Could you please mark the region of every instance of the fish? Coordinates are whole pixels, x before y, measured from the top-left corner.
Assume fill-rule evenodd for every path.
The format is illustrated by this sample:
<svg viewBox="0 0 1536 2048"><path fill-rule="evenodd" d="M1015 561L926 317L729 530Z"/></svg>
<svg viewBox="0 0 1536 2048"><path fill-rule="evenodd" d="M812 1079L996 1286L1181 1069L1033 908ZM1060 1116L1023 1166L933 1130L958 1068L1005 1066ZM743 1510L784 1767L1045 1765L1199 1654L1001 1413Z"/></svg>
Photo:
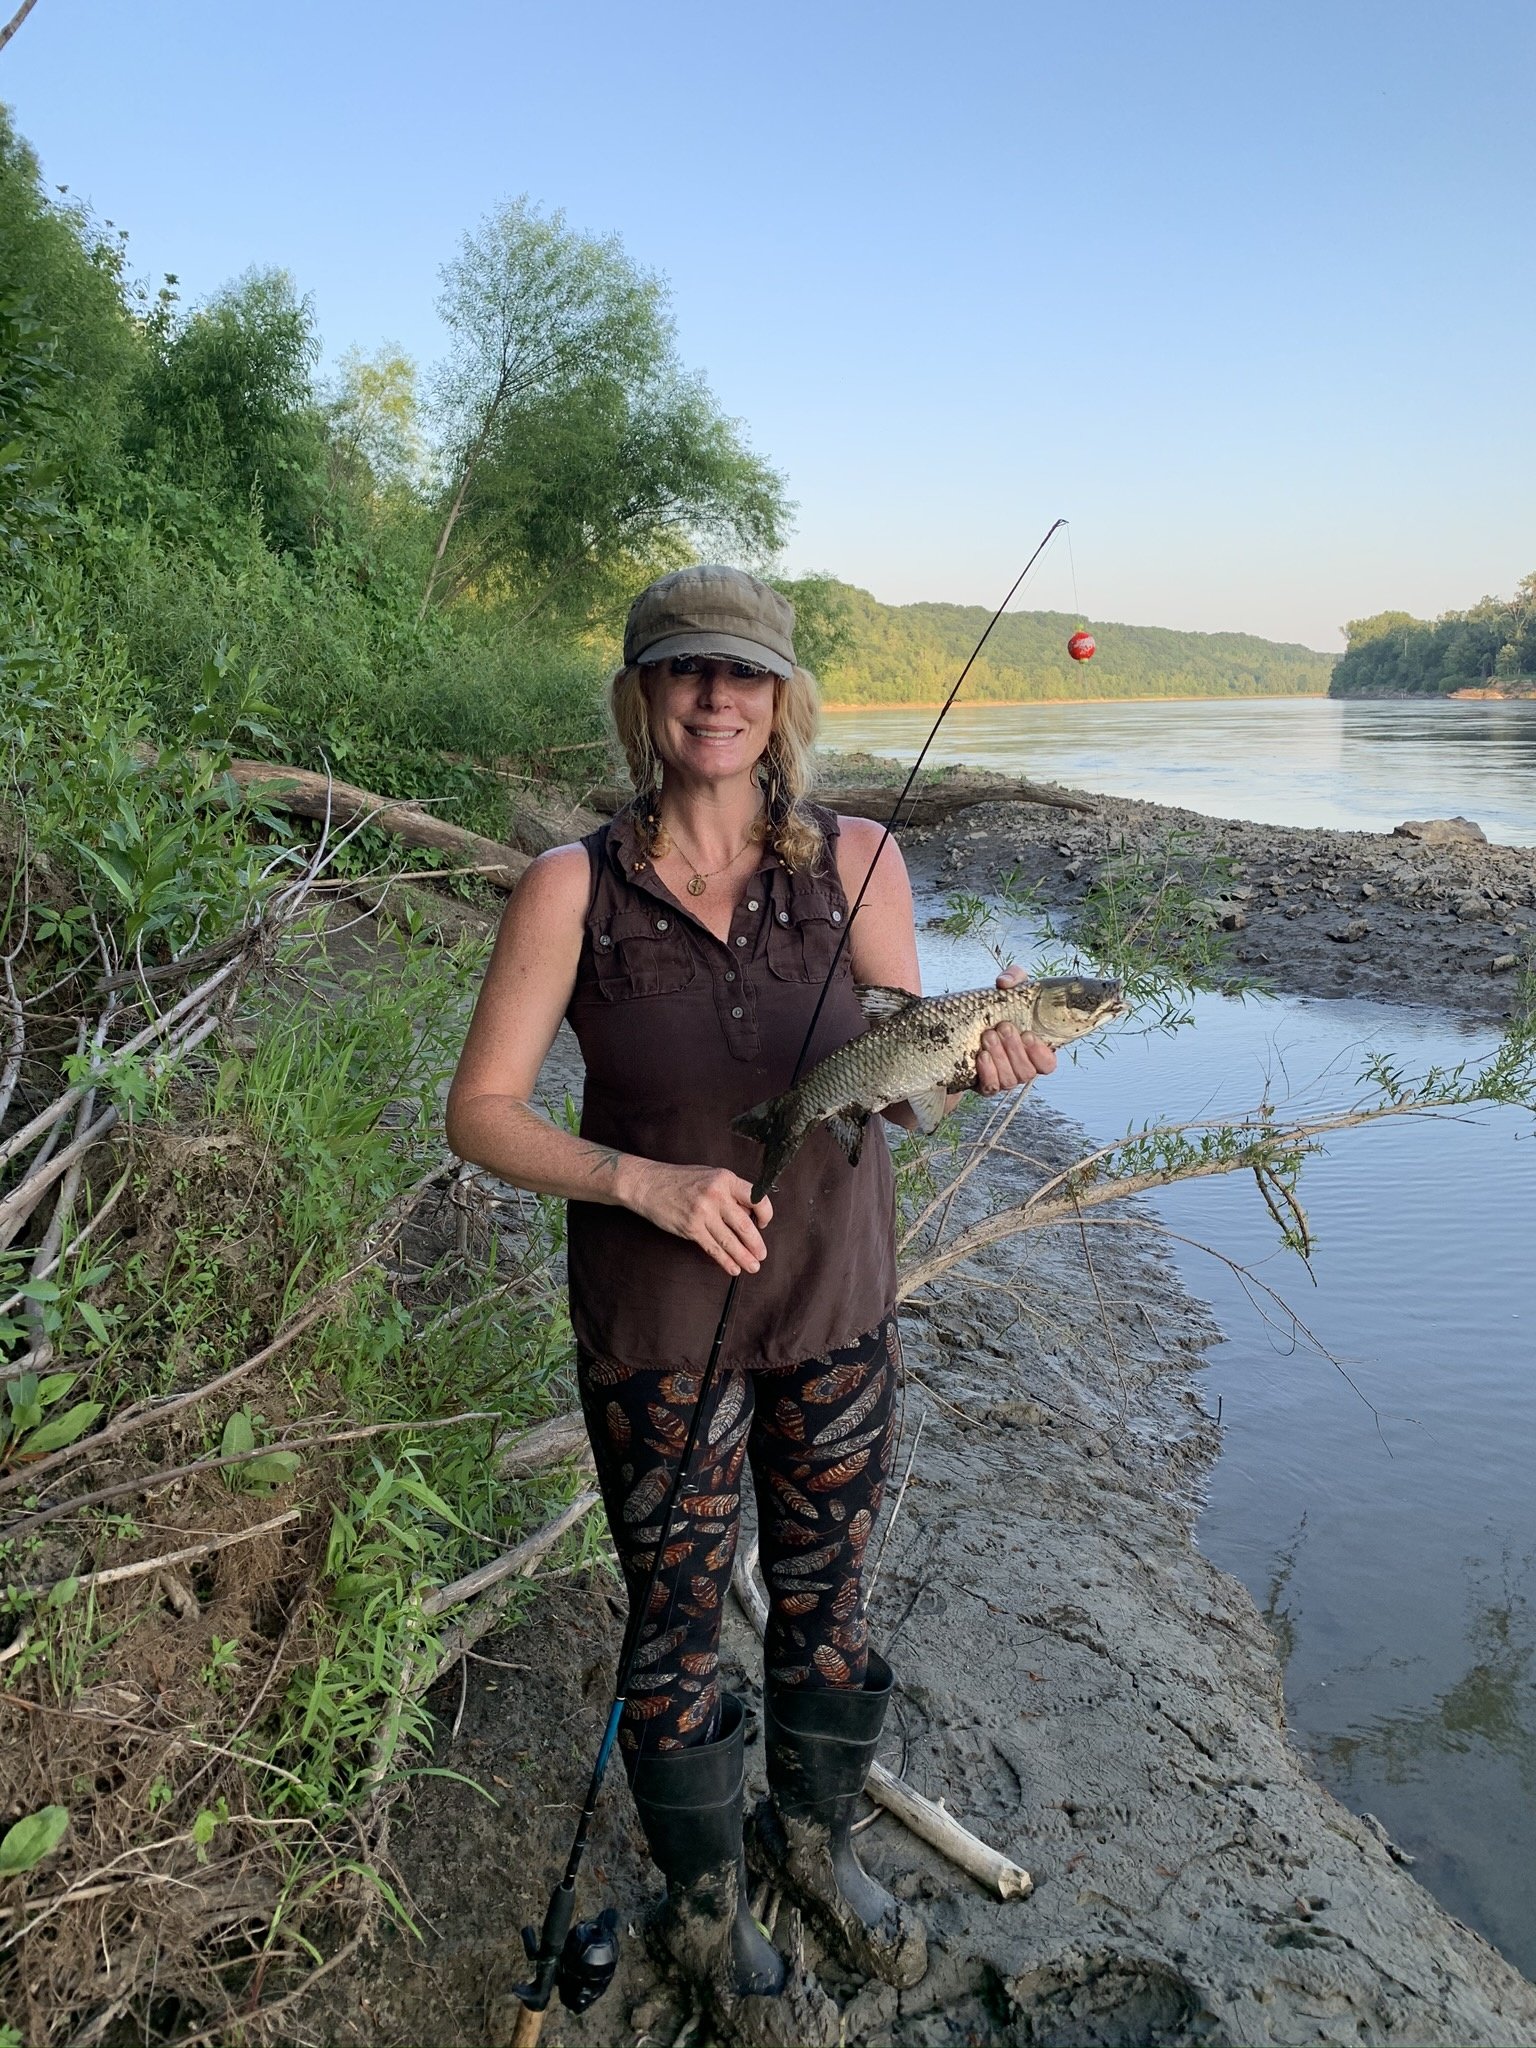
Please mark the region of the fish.
<svg viewBox="0 0 1536 2048"><path fill-rule="evenodd" d="M820 1061L793 1088L734 1117L731 1129L763 1147L763 1157L751 1198L757 1202L770 1193L809 1134L824 1124L854 1167L858 1165L870 1116L896 1102L909 1102L920 1130L930 1134L944 1118L946 1093L974 1088L977 1056L984 1031L1007 1022L1056 1049L1121 1014L1124 988L1118 981L1061 976L925 999L898 988L870 986L856 990L869 1026L863 1034Z"/></svg>

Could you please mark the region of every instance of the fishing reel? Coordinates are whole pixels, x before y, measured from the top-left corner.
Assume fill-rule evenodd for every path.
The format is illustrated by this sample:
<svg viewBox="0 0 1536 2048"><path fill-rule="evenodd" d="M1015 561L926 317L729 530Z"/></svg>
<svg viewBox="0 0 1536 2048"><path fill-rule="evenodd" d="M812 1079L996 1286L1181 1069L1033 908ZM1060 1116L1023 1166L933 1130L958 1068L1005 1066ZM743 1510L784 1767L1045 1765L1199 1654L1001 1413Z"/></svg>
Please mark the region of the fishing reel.
<svg viewBox="0 0 1536 2048"><path fill-rule="evenodd" d="M542 2012L555 1994L568 2010L580 2015L608 1991L620 1961L617 1908L607 1906L596 1918L571 1925L569 1920L574 1894L560 1887L553 1896L541 1936L531 1925L522 1928L522 1940L534 1970L531 1982L514 1987L514 1993L528 2010Z"/></svg>

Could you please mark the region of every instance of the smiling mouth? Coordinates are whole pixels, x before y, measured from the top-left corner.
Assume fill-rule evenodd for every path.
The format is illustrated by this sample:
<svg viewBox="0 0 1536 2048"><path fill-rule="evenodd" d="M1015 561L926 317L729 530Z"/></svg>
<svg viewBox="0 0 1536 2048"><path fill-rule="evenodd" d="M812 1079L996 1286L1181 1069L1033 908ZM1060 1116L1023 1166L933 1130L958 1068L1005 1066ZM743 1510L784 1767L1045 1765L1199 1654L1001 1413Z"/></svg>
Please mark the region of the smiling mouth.
<svg viewBox="0 0 1536 2048"><path fill-rule="evenodd" d="M730 740L741 736L745 728L709 728L688 724L684 729L694 738L709 741Z"/></svg>

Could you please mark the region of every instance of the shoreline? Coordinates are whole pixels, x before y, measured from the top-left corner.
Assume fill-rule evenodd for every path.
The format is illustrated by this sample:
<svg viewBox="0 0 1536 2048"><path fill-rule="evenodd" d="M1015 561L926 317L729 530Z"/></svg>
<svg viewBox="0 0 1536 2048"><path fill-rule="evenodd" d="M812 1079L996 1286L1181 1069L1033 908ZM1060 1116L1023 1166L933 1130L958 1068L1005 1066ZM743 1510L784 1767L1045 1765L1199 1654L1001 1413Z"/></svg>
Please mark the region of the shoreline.
<svg viewBox="0 0 1536 2048"><path fill-rule="evenodd" d="M922 1984L903 1994L843 1977L810 1940L810 1959L844 2007L850 2045L937 2048L961 2038L985 2048L1031 2043L1343 2042L1536 2044L1536 1987L1410 1877L1378 1825L1351 1813L1324 1788L1285 1731L1281 1655L1249 1593L1196 1548L1194 1526L1221 1437L1200 1396L1199 1355L1222 1334L1148 1228L1096 1231L1090 1267L1078 1232L1046 1232L994 1250L902 1306L908 1385L899 1472L923 1423L916 1463L870 1610L900 1682L883 1759L1034 1875L1028 1901L997 1903L885 1816L860 1837L861 1855L927 1919L934 1960ZM307 2018L316 2037L366 2048L508 2040L507 1987L526 1973L516 1928L538 1918L563 1861L576 1799L604 1718L619 1625L612 1581L597 1573L550 1584L523 1621L432 1696L440 1733L432 1764L473 1777L497 1803L448 1778L420 1778L394 1826L395 1861L428 1929L426 1945L389 1940L336 1978ZM637 1927L658 1886L617 1774L600 1803L582 1911L618 1902L629 1934L614 1990L585 2017L552 2008L543 2036L551 2048L675 2040L691 2008L651 1967ZM1086 1135L1047 1100L1028 1101L1014 1157L991 1157L958 1194L957 1224L1008 1202L1083 1151ZM913 865L946 864L949 839L979 866L1011 806L990 806L978 840L973 813L923 837ZM760 1650L732 1602L721 1647L727 1683L757 1704ZM538 1091L556 1102L580 1074L572 1045L557 1045ZM761 1745L748 1747L749 1801L761 1788Z"/></svg>
<svg viewBox="0 0 1536 2048"><path fill-rule="evenodd" d="M1225 819L1134 799L1096 796L1097 811L1085 816L1018 802L975 805L938 826L901 832L915 886L942 896L953 889L996 891L1010 873L1046 909L1072 919L1110 859L1139 855L1155 865L1175 842L1175 864L1209 896L1212 918L1224 928L1232 974L1287 993L1422 1003L1489 1024L1506 1023L1522 999L1523 980L1536 968L1536 848L1492 843L1428 844L1399 836L1338 828L1288 827Z"/></svg>

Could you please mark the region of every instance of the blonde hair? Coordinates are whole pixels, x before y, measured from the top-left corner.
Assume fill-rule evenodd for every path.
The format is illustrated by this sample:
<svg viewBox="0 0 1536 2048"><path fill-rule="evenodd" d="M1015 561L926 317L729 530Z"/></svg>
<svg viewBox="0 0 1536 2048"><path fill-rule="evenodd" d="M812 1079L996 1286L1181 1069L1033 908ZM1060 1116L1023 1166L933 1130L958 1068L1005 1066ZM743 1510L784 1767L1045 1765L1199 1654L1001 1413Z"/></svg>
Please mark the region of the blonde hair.
<svg viewBox="0 0 1536 2048"><path fill-rule="evenodd" d="M816 870L826 847L822 830L804 802L814 779L814 744L819 718L819 690L811 671L797 667L788 679L775 678L773 723L769 741L754 770L765 801L764 833L787 868ZM647 669L653 673L661 664L630 664L614 674L609 693L611 715L635 792L632 807L639 832L654 856L666 850L658 803L664 766L654 742L644 682Z"/></svg>

